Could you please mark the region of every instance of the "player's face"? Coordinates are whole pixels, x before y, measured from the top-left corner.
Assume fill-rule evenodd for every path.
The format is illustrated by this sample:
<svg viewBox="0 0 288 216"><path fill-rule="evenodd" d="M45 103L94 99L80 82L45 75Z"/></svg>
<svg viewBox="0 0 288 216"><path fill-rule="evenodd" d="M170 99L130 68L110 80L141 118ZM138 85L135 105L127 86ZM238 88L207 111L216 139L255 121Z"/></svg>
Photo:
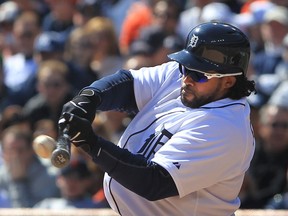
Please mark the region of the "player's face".
<svg viewBox="0 0 288 216"><path fill-rule="evenodd" d="M223 98L227 91L228 91L224 84L227 80L228 78L227 77L219 78L214 78L210 79L206 82L196 82L189 76L183 76L183 77L180 95L181 93L181 100L184 105L191 108L198 108L204 105L209 103L220 99Z"/></svg>

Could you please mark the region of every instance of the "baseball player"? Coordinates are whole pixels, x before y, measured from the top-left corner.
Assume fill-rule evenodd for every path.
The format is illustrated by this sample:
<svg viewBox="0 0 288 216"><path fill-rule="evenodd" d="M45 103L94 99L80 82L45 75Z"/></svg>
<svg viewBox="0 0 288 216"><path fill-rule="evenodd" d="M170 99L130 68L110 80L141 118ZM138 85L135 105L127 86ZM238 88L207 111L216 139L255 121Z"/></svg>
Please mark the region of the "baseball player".
<svg viewBox="0 0 288 216"><path fill-rule="evenodd" d="M248 168L255 149L253 134L249 119L250 109L245 97L255 91L253 81L249 81L246 76L250 53L250 46L247 37L238 29L232 25L218 22L207 22L199 25L192 29L187 38L185 49L167 56L172 60L161 65L137 70L120 70L112 75L96 81L82 90L73 100L64 105L62 115L59 121L59 126L62 130L66 127L72 143L87 152L91 157L106 173L104 181L105 195L111 207L121 215L139 216L144 215L190 215L198 216L233 215L240 205L238 194L241 187L245 172ZM113 110L111 109L137 113L116 145L94 134L91 126L96 110Z"/></svg>

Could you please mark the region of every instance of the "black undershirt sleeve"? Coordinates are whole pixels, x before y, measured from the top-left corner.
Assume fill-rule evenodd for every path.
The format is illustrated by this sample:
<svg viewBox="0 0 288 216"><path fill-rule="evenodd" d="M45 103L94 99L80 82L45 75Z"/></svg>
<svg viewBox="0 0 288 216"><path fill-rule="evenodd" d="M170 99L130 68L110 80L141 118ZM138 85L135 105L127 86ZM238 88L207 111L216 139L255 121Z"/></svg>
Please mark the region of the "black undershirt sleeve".
<svg viewBox="0 0 288 216"><path fill-rule="evenodd" d="M134 93L133 81L134 79L130 71L126 70L119 70L114 74L104 77L103 78L93 82L90 86L84 88L82 91L86 89L90 89L94 90L97 95L97 101L99 98L100 103L97 102L98 106L97 105L97 110L104 111L111 110L124 111L128 113L135 114L138 112L137 106Z"/></svg>
<svg viewBox="0 0 288 216"><path fill-rule="evenodd" d="M178 191L174 181L171 176L164 168L157 164L152 162L148 162L146 158L141 155L133 154L126 149L120 148L113 143L103 139L99 137L97 141L97 147L90 149L93 161L99 165L103 171L107 172L109 176L128 189L145 198L151 201L153 201L169 197L178 195ZM100 144L100 150L98 149Z"/></svg>
<svg viewBox="0 0 288 216"><path fill-rule="evenodd" d="M172 178L167 171L156 163L149 162L143 156L134 154L125 149L123 149L110 142L99 137L96 146L89 146L89 150L83 149L91 155L95 163L96 163L115 180L128 189L149 200L157 200L178 195L178 191ZM88 89L94 90L97 95L97 99L100 99L97 109L102 111L113 110L123 111L136 114L138 110L136 103L134 92L133 76L128 70L119 70L117 73L103 78L94 82L83 90Z"/></svg>

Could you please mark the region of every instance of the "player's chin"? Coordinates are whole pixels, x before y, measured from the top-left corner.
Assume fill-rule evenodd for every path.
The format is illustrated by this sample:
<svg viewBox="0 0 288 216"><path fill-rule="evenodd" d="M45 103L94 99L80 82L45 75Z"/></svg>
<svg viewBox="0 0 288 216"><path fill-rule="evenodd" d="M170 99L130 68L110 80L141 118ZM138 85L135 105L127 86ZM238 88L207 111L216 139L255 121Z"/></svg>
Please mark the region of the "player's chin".
<svg viewBox="0 0 288 216"><path fill-rule="evenodd" d="M181 101L183 104L184 105L191 108L198 108L202 105L201 100L198 99L194 93L185 91L186 90L182 90L181 93Z"/></svg>
<svg viewBox="0 0 288 216"><path fill-rule="evenodd" d="M184 94L181 94L181 102L186 106L192 108L194 108L193 103L193 96L192 98L189 94L188 96Z"/></svg>

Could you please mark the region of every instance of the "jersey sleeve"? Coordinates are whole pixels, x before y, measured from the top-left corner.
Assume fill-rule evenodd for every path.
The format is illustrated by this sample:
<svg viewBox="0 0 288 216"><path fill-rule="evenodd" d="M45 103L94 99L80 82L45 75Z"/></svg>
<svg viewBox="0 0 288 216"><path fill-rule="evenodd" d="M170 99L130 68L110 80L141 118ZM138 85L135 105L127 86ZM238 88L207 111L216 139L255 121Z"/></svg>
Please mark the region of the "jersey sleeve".
<svg viewBox="0 0 288 216"><path fill-rule="evenodd" d="M171 175L178 189L180 197L182 197L190 193L209 187L225 180L233 178L241 173L245 172L249 165L250 164L245 164L245 158L251 157L250 152L252 146L252 142L250 147L244 143L248 143L242 135L230 124L224 128L220 125L227 125L227 122L222 122L226 120L214 119L208 116L206 122L196 123L193 127L189 126L189 120L186 121L186 126L183 125L181 129L176 133L172 137L155 155L152 161L164 167ZM240 177L238 181L242 181Z"/></svg>
<svg viewBox="0 0 288 216"><path fill-rule="evenodd" d="M134 92L137 105L139 110L141 110L150 99L158 92L160 88L168 77L172 75L172 73L178 65L174 63L169 62L158 66L152 67L146 67L142 68L139 70L130 70L131 73L134 79Z"/></svg>

